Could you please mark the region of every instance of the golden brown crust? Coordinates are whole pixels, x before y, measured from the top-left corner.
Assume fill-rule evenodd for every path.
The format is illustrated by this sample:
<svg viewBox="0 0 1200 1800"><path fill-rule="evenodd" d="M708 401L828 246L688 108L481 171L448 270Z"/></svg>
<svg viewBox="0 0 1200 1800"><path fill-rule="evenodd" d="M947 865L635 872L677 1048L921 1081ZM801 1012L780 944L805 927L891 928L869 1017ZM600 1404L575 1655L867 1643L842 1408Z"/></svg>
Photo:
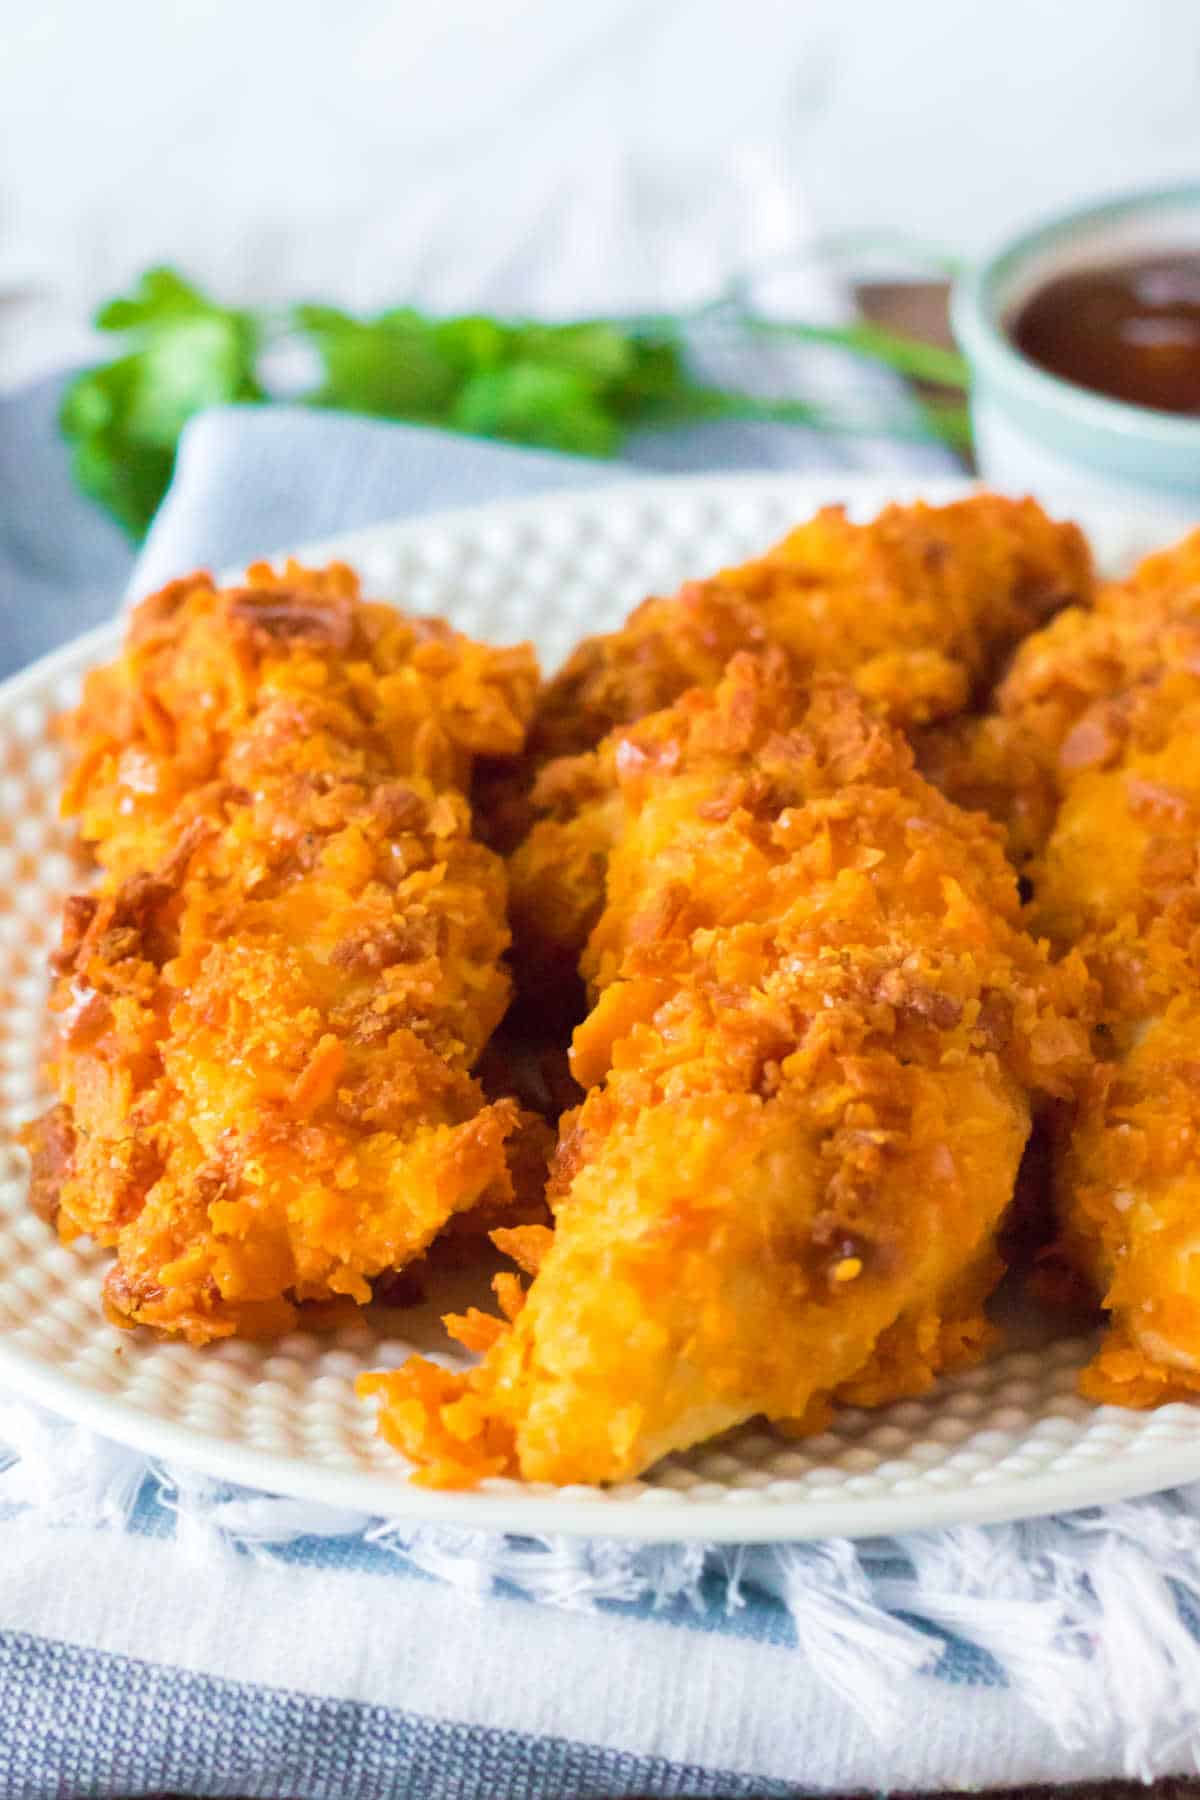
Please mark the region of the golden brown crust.
<svg viewBox="0 0 1200 1800"><path fill-rule="evenodd" d="M1198 530L1173 548L1146 558L1126 581L1101 587L1090 605L1073 605L1021 643L996 691L994 709L980 719L964 719L922 734L919 743L920 764L933 780L962 805L982 807L1006 826L1012 851L1022 864L1042 850L1053 829L1060 801L1078 773L1118 762L1129 727L1129 715L1143 689L1152 693L1165 669L1186 673L1200 665L1200 534Z"/></svg>
<svg viewBox="0 0 1200 1800"><path fill-rule="evenodd" d="M673 702L690 686L714 686L734 653L775 644L789 651L801 676L817 671L845 673L863 696L902 726L914 726L962 710L971 695L987 688L1015 644L1059 608L1086 599L1092 588L1091 556L1077 526L1051 521L1035 503L984 494L946 506L889 506L868 526L852 524L841 507L826 507L762 557L702 582L688 582L675 597L645 601L618 632L584 641L544 690L530 734L530 754L538 762L592 748L611 731Z"/></svg>
<svg viewBox="0 0 1200 1800"><path fill-rule="evenodd" d="M959 811L914 774L910 749L838 680L798 688L782 654L735 658L716 692L696 692L615 736L597 753L618 794L607 902L584 958L596 1002L574 1039L573 1066L588 1096L563 1122L550 1185L556 1230L537 1246L538 1272L510 1327L475 1316L450 1328L487 1354L478 1370L460 1377L418 1361L363 1385L383 1398L383 1429L438 1484L460 1484L505 1471L558 1482L614 1480L755 1413L811 1421L841 1395L865 1404L923 1389L938 1371L981 1352L989 1334L979 1308L999 1269L993 1246L1029 1126L1029 1091L1065 1095L1086 1070L1088 982L1076 961L1056 970L1021 928L1015 882L993 826Z"/></svg>
<svg viewBox="0 0 1200 1800"><path fill-rule="evenodd" d="M1075 525L1052 521L1035 503L982 494L946 507L890 506L870 525L852 525L841 508L827 508L756 561L686 585L674 597L648 600L614 633L584 641L542 693L531 730L525 775L493 777L485 802L494 841L513 853L510 872L517 975L521 991L536 997L570 991L570 972L602 907L611 822L610 787L593 754L606 733L673 702L690 686L715 686L735 652L775 646L786 650L797 673L842 672L871 706L914 735L983 702L1016 643L1058 608L1090 599L1093 577L1087 545Z"/></svg>
<svg viewBox="0 0 1200 1800"><path fill-rule="evenodd" d="M1007 824L1013 846L1026 862L1033 893L1032 922L1062 950L1077 948L1096 982L1100 1007L1095 1044L1096 1066L1074 1112L1060 1120L1054 1177L1061 1234L1056 1254L1101 1297L1113 1320L1105 1344L1083 1379L1088 1396L1135 1406L1152 1405L1200 1389L1200 1176L1195 1147L1200 1138L1200 537L1200 532L1145 560L1127 581L1102 589L1092 610L1072 609L1023 643L998 693L995 719L962 725L950 750L943 741L939 777L952 793L982 801Z"/></svg>
<svg viewBox="0 0 1200 1800"><path fill-rule="evenodd" d="M289 567L280 575L256 566L243 588L219 592L205 576L173 584L134 613L124 657L91 677L72 725L78 760L66 801L103 868L98 893L68 902L57 969L59 1107L36 1133L41 1203L55 1207L63 1236L85 1232L118 1252L105 1294L114 1318L204 1339L286 1329L301 1302L369 1298L370 1279L415 1257L453 1213L512 1195L507 1155L521 1116L511 1098L488 1104L471 1071L507 1004L505 882L501 861L473 839L465 790L475 752L518 749L537 680L531 652L488 650L439 626L360 599L350 570Z"/></svg>

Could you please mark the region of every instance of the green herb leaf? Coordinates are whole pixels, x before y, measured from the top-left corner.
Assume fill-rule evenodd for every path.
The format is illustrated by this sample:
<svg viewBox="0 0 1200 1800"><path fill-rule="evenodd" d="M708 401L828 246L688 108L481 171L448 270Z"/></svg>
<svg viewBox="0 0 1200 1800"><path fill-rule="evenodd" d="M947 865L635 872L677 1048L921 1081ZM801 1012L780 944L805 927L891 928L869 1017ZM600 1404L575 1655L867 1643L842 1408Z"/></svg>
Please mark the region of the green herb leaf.
<svg viewBox="0 0 1200 1800"><path fill-rule="evenodd" d="M263 400L256 364L264 346L277 332L305 341L318 357L321 378L302 403L430 424L478 435L598 457L612 455L629 428L722 418L785 421L822 429L941 439L959 446L967 441L966 411L958 400L924 400L909 416L856 418L826 411L798 397L762 398L698 383L689 372L685 344L690 319L664 315L623 322L593 319L562 324L500 320L479 314L435 319L405 306L362 319L330 305L299 305L282 318L219 306L171 268L148 270L133 292L102 307L96 325L124 339L120 356L75 378L65 394L60 424L71 445L75 480L136 536L145 530L171 478L178 437L190 416L213 404ZM964 366L954 353L865 324L830 326L762 319L724 297L691 316L691 325L712 314L744 341L767 335L825 344L925 380L961 386Z"/></svg>
<svg viewBox="0 0 1200 1800"><path fill-rule="evenodd" d="M139 360L135 355L78 376L65 393L60 416L61 427L70 444L72 473L79 487L104 507L133 537L141 536L169 483L174 452L132 442L123 425L140 378Z"/></svg>
<svg viewBox="0 0 1200 1800"><path fill-rule="evenodd" d="M169 267L156 267L144 273L133 295L114 299L100 309L94 321L99 330L125 331L144 326L156 326L173 317L189 317L222 310L213 306L198 290Z"/></svg>
<svg viewBox="0 0 1200 1800"><path fill-rule="evenodd" d="M398 309L366 322L331 307L308 305L296 309L296 321L308 333L322 360L324 374L321 387L308 398L310 403L383 417L434 420L443 418L459 386L460 375L454 360L439 339L437 329L412 309Z"/></svg>
<svg viewBox="0 0 1200 1800"><path fill-rule="evenodd" d="M468 315L435 322L432 329L440 352L462 378L474 373L499 367L509 355L513 331L491 318L480 315Z"/></svg>
<svg viewBox="0 0 1200 1800"><path fill-rule="evenodd" d="M573 373L600 389L619 383L631 372L637 354L629 333L608 322L595 321L566 325L525 324L511 332L510 357L515 362L533 363Z"/></svg>
<svg viewBox="0 0 1200 1800"><path fill-rule="evenodd" d="M610 398L613 410L621 420L631 423L645 421L685 402L688 395L698 391L688 375L683 351L679 343L665 335L635 336L630 340L632 355L629 366L612 391Z"/></svg>
<svg viewBox="0 0 1200 1800"><path fill-rule="evenodd" d="M620 437L620 428L607 411L595 383L569 369L523 359L473 376L464 385L448 421L452 428L475 435L499 438L530 445L600 457L614 453Z"/></svg>
<svg viewBox="0 0 1200 1800"><path fill-rule="evenodd" d="M84 372L67 387L60 415L61 428L71 445L73 471L80 486L106 507L134 537L144 532L171 479L177 442L187 420L206 406L262 398L253 370L259 333L252 315L215 305L171 270L149 270L132 295L110 302L96 317L99 328L129 335L132 348L114 362Z"/></svg>

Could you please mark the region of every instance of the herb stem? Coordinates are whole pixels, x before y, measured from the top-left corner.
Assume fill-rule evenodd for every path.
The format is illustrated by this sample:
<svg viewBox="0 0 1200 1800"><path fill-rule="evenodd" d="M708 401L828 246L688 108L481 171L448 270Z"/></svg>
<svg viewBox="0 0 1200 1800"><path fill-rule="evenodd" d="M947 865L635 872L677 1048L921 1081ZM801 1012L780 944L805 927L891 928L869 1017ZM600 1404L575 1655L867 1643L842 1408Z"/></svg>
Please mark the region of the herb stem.
<svg viewBox="0 0 1200 1800"><path fill-rule="evenodd" d="M928 442L932 436L959 450L967 448L970 442L970 421L966 405L928 400L918 403L915 415L881 414L855 414L805 401L767 399L736 391L698 386L689 390L681 409L683 417L694 420L739 419L751 422L793 424L842 435L886 437L901 441Z"/></svg>
<svg viewBox="0 0 1200 1800"><path fill-rule="evenodd" d="M881 364L906 378L962 389L968 386L968 364L958 352L861 320L842 326L775 320L753 315L743 315L739 323L750 336L829 345Z"/></svg>

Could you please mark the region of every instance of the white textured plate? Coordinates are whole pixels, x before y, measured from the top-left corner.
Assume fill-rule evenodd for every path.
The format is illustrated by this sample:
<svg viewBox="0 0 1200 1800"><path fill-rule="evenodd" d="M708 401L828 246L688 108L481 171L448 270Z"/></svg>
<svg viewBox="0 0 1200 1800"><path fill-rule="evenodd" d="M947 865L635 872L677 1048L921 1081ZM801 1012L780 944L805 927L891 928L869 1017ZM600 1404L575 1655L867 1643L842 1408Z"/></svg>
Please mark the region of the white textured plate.
<svg viewBox="0 0 1200 1800"><path fill-rule="evenodd" d="M232 1342L200 1351L112 1330L101 1317L98 1288L107 1257L83 1245L65 1249L25 1205L26 1167L12 1132L44 1104L38 1077L48 952L56 936L58 902L72 879L69 837L55 815L62 768L49 723L74 698L82 671L116 652L120 632L113 626L68 647L0 688L0 1380L118 1440L238 1482L362 1510L509 1531L583 1532L653 1539L765 1540L888 1532L941 1523L1004 1519L1075 1507L1200 1478L1200 1412L1178 1404L1144 1415L1087 1405L1074 1390L1089 1344L1042 1333L922 1399L872 1413L843 1410L829 1434L795 1444L756 1424L661 1464L642 1481L606 1490L551 1488L498 1479L469 1494L432 1493L407 1484L402 1462L375 1437L374 1410L352 1393L359 1371L398 1363L411 1349L446 1350L436 1319L449 1294L416 1310L381 1313L328 1338L293 1335L269 1347ZM727 477L648 483L479 509L378 528L299 553L309 559L336 553L358 567L369 592L448 617L469 632L503 641L532 636L551 666L581 633L614 625L638 598L762 548L822 502L844 500L863 518L891 498L955 499L967 484ZM1176 533L1162 521L1089 515L1087 506L1058 499L1054 508L1088 527L1102 564L1112 572Z"/></svg>

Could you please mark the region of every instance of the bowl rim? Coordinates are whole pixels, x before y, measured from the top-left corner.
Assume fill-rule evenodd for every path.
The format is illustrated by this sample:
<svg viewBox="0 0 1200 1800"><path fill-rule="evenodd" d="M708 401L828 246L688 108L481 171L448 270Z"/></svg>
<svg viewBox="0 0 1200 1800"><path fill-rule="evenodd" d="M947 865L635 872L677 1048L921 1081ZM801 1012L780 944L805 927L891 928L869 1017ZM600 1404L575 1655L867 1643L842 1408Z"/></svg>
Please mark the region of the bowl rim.
<svg viewBox="0 0 1200 1800"><path fill-rule="evenodd" d="M994 302L998 287L1031 257L1074 235L1079 229L1116 221L1140 212L1151 213L1186 204L1200 213L1200 182L1185 182L1119 195L1050 216L1003 243L997 250L964 270L953 283L950 311L953 334L974 373L987 372L1009 393L1025 399L1041 410L1047 409L1091 432L1096 430L1172 450L1200 451L1200 419L1175 415L1102 395L1048 372L1018 350L999 323Z"/></svg>

